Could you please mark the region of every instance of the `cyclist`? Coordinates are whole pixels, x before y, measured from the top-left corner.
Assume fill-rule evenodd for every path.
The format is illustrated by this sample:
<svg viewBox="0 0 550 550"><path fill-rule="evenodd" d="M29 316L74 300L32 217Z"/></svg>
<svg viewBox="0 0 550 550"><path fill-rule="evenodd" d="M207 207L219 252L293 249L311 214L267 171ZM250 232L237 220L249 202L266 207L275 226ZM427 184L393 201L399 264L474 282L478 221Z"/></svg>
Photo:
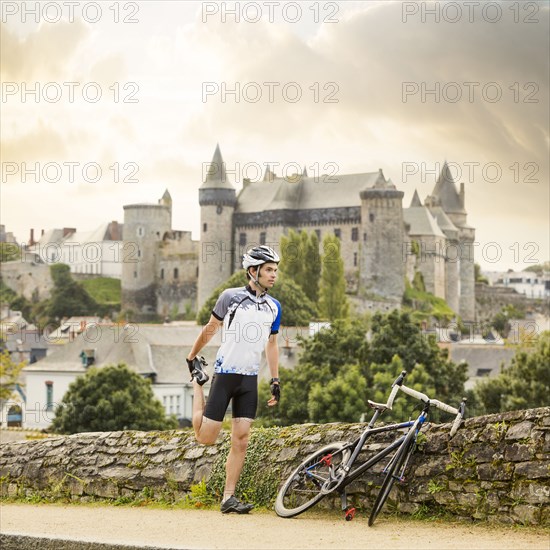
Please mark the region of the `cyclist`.
<svg viewBox="0 0 550 550"><path fill-rule="evenodd" d="M275 283L280 259L277 253L268 246L262 245L250 249L243 255L242 264L246 271L248 282L246 287L225 289L218 298L208 322L203 328L187 357L187 361L193 382L194 394L192 422L197 442L208 445L214 443L221 429L223 419L229 404L232 399L232 415L231 446L226 465L226 480L221 509L222 513L248 513L254 506L239 501L233 494L243 467L251 425L255 417L258 399L257 382L261 354L264 349L271 376L271 398L268 402L269 406L277 405L280 395L277 336L281 318L281 304L267 293ZM206 405L202 386L209 378L204 369L205 361L197 355L222 325L224 330L221 346L218 350L214 367L214 376Z"/></svg>

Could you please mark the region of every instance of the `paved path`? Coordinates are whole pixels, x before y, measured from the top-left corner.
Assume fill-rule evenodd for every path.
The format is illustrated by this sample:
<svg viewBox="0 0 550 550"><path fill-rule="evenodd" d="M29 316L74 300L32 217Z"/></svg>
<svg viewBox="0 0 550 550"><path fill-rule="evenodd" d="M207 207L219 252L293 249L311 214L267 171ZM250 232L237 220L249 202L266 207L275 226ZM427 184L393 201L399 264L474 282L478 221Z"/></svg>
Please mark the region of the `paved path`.
<svg viewBox="0 0 550 550"><path fill-rule="evenodd" d="M499 526L495 527L473 524L402 520L381 517L373 527L368 528L366 515L359 515L351 522L347 522L339 515L309 513L293 519L281 519L271 512L255 512L248 516L224 515L216 511L194 510L183 510L85 505L41 505L8 504L0 506L0 531L4 537L11 533L84 541L91 541L132 546L179 549L301 549L438 550L550 550L550 530ZM77 548L59 543L48 548ZM39 548L42 546L20 545L12 548Z"/></svg>

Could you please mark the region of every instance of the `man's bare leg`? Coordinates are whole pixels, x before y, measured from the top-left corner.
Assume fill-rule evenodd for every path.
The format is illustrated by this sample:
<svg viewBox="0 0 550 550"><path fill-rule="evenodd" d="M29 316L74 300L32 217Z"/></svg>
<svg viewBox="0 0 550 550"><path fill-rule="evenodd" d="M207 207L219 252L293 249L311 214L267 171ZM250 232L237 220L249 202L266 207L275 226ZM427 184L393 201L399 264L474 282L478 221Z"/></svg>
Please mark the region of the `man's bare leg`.
<svg viewBox="0 0 550 550"><path fill-rule="evenodd" d="M253 419L245 418L235 418L232 423L231 444L231 448L226 463L226 482L224 492L224 501L232 495L234 495L236 485L238 481L244 465L246 451L249 439L250 431Z"/></svg>
<svg viewBox="0 0 550 550"><path fill-rule="evenodd" d="M194 398L193 403L192 422L197 442L207 445L213 444L216 440L221 429L222 423L208 418L204 417L205 401L203 387L193 380Z"/></svg>

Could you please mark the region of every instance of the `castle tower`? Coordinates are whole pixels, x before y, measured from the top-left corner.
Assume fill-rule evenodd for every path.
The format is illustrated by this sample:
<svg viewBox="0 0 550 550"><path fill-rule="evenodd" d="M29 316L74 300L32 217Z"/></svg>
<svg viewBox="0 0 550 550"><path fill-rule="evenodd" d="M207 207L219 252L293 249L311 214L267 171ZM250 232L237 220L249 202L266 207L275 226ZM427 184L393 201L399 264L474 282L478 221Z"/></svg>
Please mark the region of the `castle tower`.
<svg viewBox="0 0 550 550"><path fill-rule="evenodd" d="M429 200L440 205L447 217L458 230L457 251L453 250L453 256L458 256L458 312L464 321L475 321L475 285L474 262L474 251L475 229L467 224L467 213L465 209L465 192L463 183L461 183L459 194L446 160ZM450 246L448 254L450 260ZM449 276L455 275L450 272Z"/></svg>
<svg viewBox="0 0 550 550"><path fill-rule="evenodd" d="M167 190L157 204L133 204L124 206L124 213L122 265L122 309L130 309L139 314L155 314L157 310L156 285L157 272L159 259L159 246L165 233L171 229L172 206L170 195Z"/></svg>
<svg viewBox="0 0 550 550"><path fill-rule="evenodd" d="M201 210L201 233L200 237L201 247L199 255L198 298L198 311L213 291L231 275L234 258L233 227L233 215L236 204L236 191L227 178L225 166L218 144L204 182L199 189L199 203Z"/></svg>
<svg viewBox="0 0 550 550"><path fill-rule="evenodd" d="M360 192L361 206L362 247L360 257L359 284L360 292L370 293L401 302L405 288L405 262L403 258L404 224L402 202L404 193L397 190L393 184L385 179L380 168L378 177L373 187L365 188Z"/></svg>

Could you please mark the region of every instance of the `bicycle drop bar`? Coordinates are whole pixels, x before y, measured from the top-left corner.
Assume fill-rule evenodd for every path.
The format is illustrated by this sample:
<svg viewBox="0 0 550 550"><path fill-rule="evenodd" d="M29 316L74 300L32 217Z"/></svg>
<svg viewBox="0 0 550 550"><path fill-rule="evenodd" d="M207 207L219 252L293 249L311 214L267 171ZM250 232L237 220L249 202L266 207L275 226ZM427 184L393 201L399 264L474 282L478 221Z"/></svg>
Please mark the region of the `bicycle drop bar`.
<svg viewBox="0 0 550 550"><path fill-rule="evenodd" d="M386 404L386 407L391 410L393 405L393 402L399 390L425 403L428 403L433 406L456 416L452 426L450 435L453 436L456 432L465 412L465 398L463 398L461 405L458 409L436 399L431 399L425 394L404 385L403 381L406 375L406 371L402 371L400 375L392 385L392 390Z"/></svg>

